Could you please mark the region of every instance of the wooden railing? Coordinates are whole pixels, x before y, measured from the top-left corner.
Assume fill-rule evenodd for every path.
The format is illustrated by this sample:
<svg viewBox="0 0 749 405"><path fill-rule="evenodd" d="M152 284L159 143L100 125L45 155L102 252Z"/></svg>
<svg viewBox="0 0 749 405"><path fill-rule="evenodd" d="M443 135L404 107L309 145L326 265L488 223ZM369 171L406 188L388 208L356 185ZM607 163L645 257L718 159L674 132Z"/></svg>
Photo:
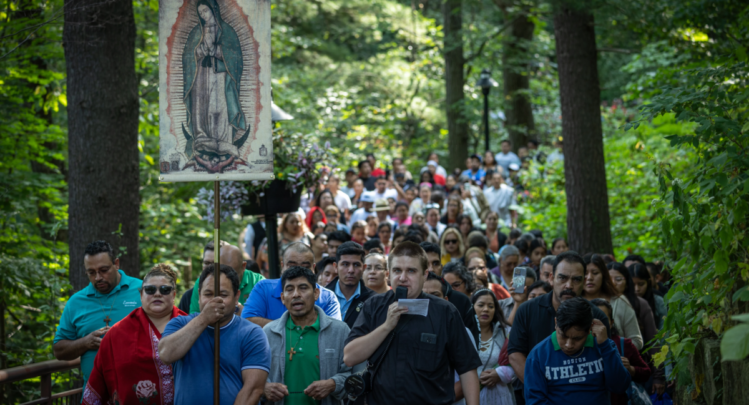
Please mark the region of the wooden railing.
<svg viewBox="0 0 749 405"><path fill-rule="evenodd" d="M40 377L40 388L41 398L20 405L52 404L59 405L63 404L68 405L76 405L80 403L82 390L81 388L74 389L55 394L52 393L52 373L68 371L80 367L80 359L69 361L64 361L54 360L31 364L8 369L0 370L0 384L8 384L33 378Z"/></svg>

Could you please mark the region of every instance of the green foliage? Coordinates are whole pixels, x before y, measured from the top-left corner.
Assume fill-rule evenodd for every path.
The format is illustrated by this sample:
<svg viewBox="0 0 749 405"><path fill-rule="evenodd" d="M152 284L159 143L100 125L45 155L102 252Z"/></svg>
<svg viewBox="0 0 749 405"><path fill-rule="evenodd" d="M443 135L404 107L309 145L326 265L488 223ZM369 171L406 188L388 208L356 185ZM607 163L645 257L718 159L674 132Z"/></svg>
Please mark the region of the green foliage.
<svg viewBox="0 0 749 405"><path fill-rule="evenodd" d="M749 162L745 156L749 147L748 82L749 66L736 44L748 39L749 6L745 8L729 18L721 8L715 13L727 19L717 32L728 36L724 38L717 37L710 45L718 56L716 63L691 61L690 68L677 73L668 68L662 70L668 79L648 104L643 106L638 120L627 125L632 128L664 114L673 114L678 121L694 124L694 133L669 135L670 146L695 153L699 161L686 173L676 173L670 160L658 160L655 170L658 177L660 195L655 204L664 243L663 255L670 261L674 284L667 296L669 311L662 334L668 344L661 359L675 363L681 383L692 381L687 369L687 355L694 352L694 341L701 336L723 337L721 348L723 360L731 359L745 352L746 342L735 337L746 329L745 323L735 326L731 335L725 331L732 324L729 316L746 308L746 286L749 276L746 229L749 210ZM711 20L715 15L703 17Z"/></svg>
<svg viewBox="0 0 749 405"><path fill-rule="evenodd" d="M660 230L652 203L657 198L658 177L652 170L652 161L669 161L677 173L685 172L694 160L693 155L671 148L664 135L691 133L692 125L677 122L673 115L661 117L639 127L637 131L625 132L620 129L628 115L620 110L604 112L604 153L606 157L606 169L612 237L615 257L622 258L632 253L639 254L652 260L660 256L664 246L659 234ZM532 167L525 181L528 196L523 204L522 225L524 229L543 229L547 238L566 237L566 204L564 170L561 161L550 166Z"/></svg>
<svg viewBox="0 0 749 405"><path fill-rule="evenodd" d="M50 347L53 335L64 304L63 298L69 289L66 272L68 265L66 237L67 217L67 186L64 178L67 138L64 109L66 102L64 79L63 51L60 45L63 26L47 22L61 18L62 1L42 3L4 1L0 7L1 32L0 37L0 282L0 313L3 322L0 340L0 367L11 367L51 359ZM32 384L15 384L0 391L0 403L26 402L34 388Z"/></svg>
<svg viewBox="0 0 749 405"><path fill-rule="evenodd" d="M737 316L733 316L732 319L741 323L726 331L721 342L721 352L723 361L737 360L741 360L748 356L749 356L749 313Z"/></svg>

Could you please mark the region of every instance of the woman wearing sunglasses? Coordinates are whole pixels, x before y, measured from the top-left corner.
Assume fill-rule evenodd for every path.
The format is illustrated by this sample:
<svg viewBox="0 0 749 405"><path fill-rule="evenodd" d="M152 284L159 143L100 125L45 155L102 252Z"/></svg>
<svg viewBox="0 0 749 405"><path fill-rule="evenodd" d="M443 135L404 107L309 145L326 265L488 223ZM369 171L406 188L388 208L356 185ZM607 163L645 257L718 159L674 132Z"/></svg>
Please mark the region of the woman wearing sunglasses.
<svg viewBox="0 0 749 405"><path fill-rule="evenodd" d="M458 261L463 257L466 248L460 230L456 227L447 227L440 238L441 258L443 266L452 261Z"/></svg>
<svg viewBox="0 0 749 405"><path fill-rule="evenodd" d="M101 340L100 347L94 362L94 366L83 395L83 404L111 403L140 405L144 403L165 405L174 403L174 388L172 367L161 362L158 353L158 343L165 327L172 318L187 315L174 306L176 291L176 273L167 264L156 264L145 277L141 290L142 307L136 309L110 329Z"/></svg>

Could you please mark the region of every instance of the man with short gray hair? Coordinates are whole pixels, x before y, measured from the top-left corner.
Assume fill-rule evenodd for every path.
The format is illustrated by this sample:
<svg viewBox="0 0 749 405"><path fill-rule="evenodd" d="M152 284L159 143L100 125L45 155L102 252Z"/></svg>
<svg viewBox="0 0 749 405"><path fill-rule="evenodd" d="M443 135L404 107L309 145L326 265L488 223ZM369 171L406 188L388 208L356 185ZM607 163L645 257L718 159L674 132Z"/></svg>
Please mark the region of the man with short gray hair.
<svg viewBox="0 0 749 405"><path fill-rule="evenodd" d="M262 327L274 320L278 319L286 312L286 308L281 300L282 287L279 279L259 281L255 286L246 302L241 316ZM300 242L288 244L282 255L282 273L292 267L303 267L311 270L314 265L314 254L310 247ZM319 285L315 285L320 291L319 297L314 303L324 311L326 315L337 320L341 320L340 306L336 297L335 293Z"/></svg>
<svg viewBox="0 0 749 405"><path fill-rule="evenodd" d="M539 271L539 279L548 283L551 284L553 280L552 273L553 275L553 264L556 259L556 255L548 255L543 258L540 262Z"/></svg>

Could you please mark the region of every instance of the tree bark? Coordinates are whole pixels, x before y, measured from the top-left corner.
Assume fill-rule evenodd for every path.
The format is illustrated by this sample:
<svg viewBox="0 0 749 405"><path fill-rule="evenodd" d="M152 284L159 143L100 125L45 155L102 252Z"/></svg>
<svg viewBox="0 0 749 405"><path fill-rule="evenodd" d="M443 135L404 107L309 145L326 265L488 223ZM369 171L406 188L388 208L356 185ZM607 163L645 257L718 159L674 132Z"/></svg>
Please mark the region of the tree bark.
<svg viewBox="0 0 749 405"><path fill-rule="evenodd" d="M465 117L464 86L464 67L465 61L463 51L462 22L462 0L445 0L443 6L444 28L444 46L446 97L446 111L448 131L448 143L449 153L448 168L451 172L456 168L463 168L468 155L468 123Z"/></svg>
<svg viewBox="0 0 749 405"><path fill-rule="evenodd" d="M127 0L65 0L65 22L63 34L67 74L69 147L69 233L70 281L76 291L85 287L88 281L83 269L83 258L86 245L93 241L103 239L110 243L120 258L120 267L129 275L138 277L139 269L138 232L139 225L138 115L139 111L138 88L135 72L135 27L132 2Z"/></svg>
<svg viewBox="0 0 749 405"><path fill-rule="evenodd" d="M535 136L535 126L529 93L530 89L529 76L530 66L527 48L533 37L535 25L528 17L527 9L520 10L521 15L514 16L507 12L506 5L503 9L505 16L505 20L512 23L503 46L502 60L503 72L503 88L505 104L506 126L515 152L522 146L526 146L529 140Z"/></svg>
<svg viewBox="0 0 749 405"><path fill-rule="evenodd" d="M599 80L597 69L597 57L593 15L588 12L561 7L555 13L554 19L562 117L562 125L564 164L566 182L568 239L570 248L580 253L613 253L607 192L601 121Z"/></svg>

